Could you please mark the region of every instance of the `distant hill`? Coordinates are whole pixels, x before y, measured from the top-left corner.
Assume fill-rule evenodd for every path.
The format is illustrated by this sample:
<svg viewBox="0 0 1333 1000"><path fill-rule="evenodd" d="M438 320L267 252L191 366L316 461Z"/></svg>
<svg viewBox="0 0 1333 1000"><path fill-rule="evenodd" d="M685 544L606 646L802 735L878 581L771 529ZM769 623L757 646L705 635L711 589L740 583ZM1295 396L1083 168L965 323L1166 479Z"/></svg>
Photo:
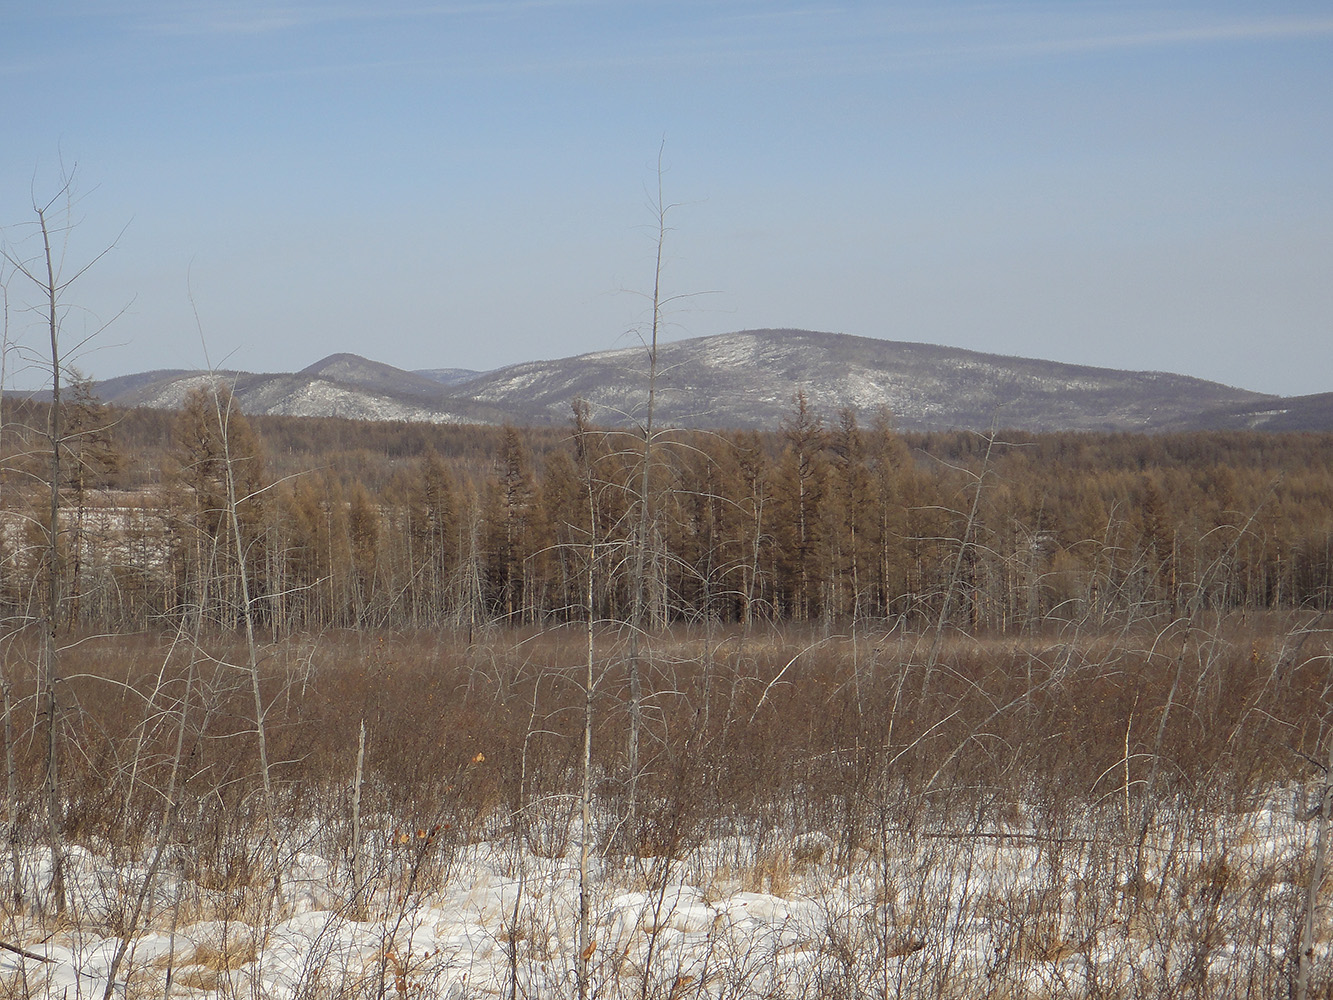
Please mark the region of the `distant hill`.
<svg viewBox="0 0 1333 1000"><path fill-rule="evenodd" d="M847 406L865 416L887 406L902 429L985 429L994 425L1032 430L1150 430L1188 423L1199 412L1270 402L1272 397L1180 375L1111 370L987 354L946 347L796 330L756 330L668 343L659 347L658 418L670 423L697 427L773 427L791 411L794 394L803 390L814 407L828 416ZM533 362L499 369L456 387L473 399L515 409L529 423L563 418L568 414L568 400L578 395L589 400L605 423L640 414L646 403L647 351L633 348L544 362Z"/></svg>
<svg viewBox="0 0 1333 1000"><path fill-rule="evenodd" d="M803 391L816 411L828 418L849 407L866 419L885 407L903 430L982 429L1145 431L1242 427L1333 430L1333 394L1285 399L1176 374L1123 371L981 353L953 348L799 330L753 330L660 344L655 418L662 424L703 428L775 428L791 411L795 394ZM406 371L350 354L335 354L293 374L161 371L112 379L97 385L102 399L122 405L177 408L190 388L217 377L229 380L245 411L255 413L447 422L546 424L567 422L573 398L588 399L598 423L625 425L642 419L647 399L648 353L643 346L546 361L527 362L484 373L448 368Z"/></svg>
<svg viewBox="0 0 1333 1000"><path fill-rule="evenodd" d="M349 354L334 354L296 373L259 374L236 371L168 371L127 376L98 383L97 390L102 400L120 405L178 409L192 388L220 379L229 383L243 410L248 413L299 416L336 416L350 419L498 423L510 418L506 411L464 399L446 401L447 387L430 378Z"/></svg>
<svg viewBox="0 0 1333 1000"><path fill-rule="evenodd" d="M477 377L483 373L472 369L452 368L440 368L436 369L423 369L417 370L413 373L444 385L457 385Z"/></svg>
<svg viewBox="0 0 1333 1000"><path fill-rule="evenodd" d="M1191 423L1192 427L1223 430L1263 430L1277 432L1327 431L1333 428L1333 392L1295 397L1270 398L1240 406L1210 411L1197 415Z"/></svg>

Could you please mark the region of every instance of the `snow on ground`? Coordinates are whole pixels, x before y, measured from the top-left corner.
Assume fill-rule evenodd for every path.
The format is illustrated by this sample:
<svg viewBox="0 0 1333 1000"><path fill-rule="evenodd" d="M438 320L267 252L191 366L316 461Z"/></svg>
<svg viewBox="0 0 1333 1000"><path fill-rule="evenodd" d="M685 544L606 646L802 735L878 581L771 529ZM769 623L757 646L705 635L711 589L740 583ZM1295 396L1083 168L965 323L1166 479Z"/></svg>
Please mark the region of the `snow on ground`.
<svg viewBox="0 0 1333 1000"><path fill-rule="evenodd" d="M936 983L958 996L1005 982L1008 996L1082 996L1145 976L1167 981L1231 983L1245 970L1283 966L1305 890L1293 881L1315 826L1275 800L1256 810L1214 822L1187 844L1165 823L1144 842L1143 893L1134 898L1126 882L1134 844L1106 845L1073 836L1057 845L1031 824L962 833L882 836L841 855L824 833L785 838L777 851L744 836L709 840L681 859L592 859L590 982L592 996L809 997L838 995L839 983L889 995L918 995ZM111 995L254 998L575 996L579 900L577 828L564 857L540 857L505 840L452 845L380 823L364 911L355 910L350 872L341 860L299 850L283 860L279 894L263 876L232 884L191 882L174 862L163 866L137 928L125 940L113 933L145 883L146 863L114 865L93 850L70 849L71 917L56 923L28 911L8 914L3 939L49 961L0 952L0 996L102 997L116 950L125 946ZM49 858L33 852L26 859L34 885L49 879ZM1329 961L1326 936L1315 960Z"/></svg>

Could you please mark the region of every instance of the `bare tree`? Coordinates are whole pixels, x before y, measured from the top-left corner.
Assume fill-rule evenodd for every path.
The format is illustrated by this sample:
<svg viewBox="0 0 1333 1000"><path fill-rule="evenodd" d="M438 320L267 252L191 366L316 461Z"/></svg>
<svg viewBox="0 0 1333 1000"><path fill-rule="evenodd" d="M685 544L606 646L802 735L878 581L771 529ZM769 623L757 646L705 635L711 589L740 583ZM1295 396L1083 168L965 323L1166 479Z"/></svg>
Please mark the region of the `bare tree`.
<svg viewBox="0 0 1333 1000"><path fill-rule="evenodd" d="M589 994L589 961L595 947L590 924L591 905L590 862L590 838L592 826L592 748L595 671L595 576L597 553L597 517L594 476L589 438L589 408L584 400L576 400L573 405L575 426L575 440L581 483L587 505L588 529L586 548L585 615L586 667L584 680L583 737L581 761L580 811L581 827L579 865L579 906L576 943L576 980L579 999L586 1000Z"/></svg>
<svg viewBox="0 0 1333 1000"><path fill-rule="evenodd" d="M265 828L263 841L271 864L275 899L280 902L282 897L281 875L278 866L278 851L274 793L272 784L266 725L266 710L260 686L260 656L255 624L256 613L254 587L247 564L251 557L250 549L256 542L253 532L244 531L240 512L243 504L254 504L269 485L241 480L237 465L242 462L257 464L259 455L255 453L240 455L233 452L236 441L231 428L244 422L233 396L225 387L215 386L210 395L217 434L222 484L225 490L224 501L225 531L234 547L236 582L244 632L247 661L244 668L250 683L255 719L255 734L264 798Z"/></svg>
<svg viewBox="0 0 1333 1000"><path fill-rule="evenodd" d="M16 912L22 906L23 892L23 877L19 839L18 785L14 750L12 693L8 664L9 642L0 651L0 694L3 698L3 718L6 784L6 830L10 856L12 885L11 900ZM0 304L2 308L0 350L0 441L3 441L4 418L3 401L11 344L9 337L9 307L8 284L10 275L7 256L0 256Z"/></svg>
<svg viewBox="0 0 1333 1000"><path fill-rule="evenodd" d="M1305 1000L1308 995L1311 969L1315 952L1315 917L1326 869L1330 821L1330 815L1333 811L1333 738L1330 738L1328 761L1323 769L1324 780L1320 795L1318 810L1319 815L1315 843L1315 857L1302 911L1301 930L1294 990L1295 1000Z"/></svg>
<svg viewBox="0 0 1333 1000"><path fill-rule="evenodd" d="M116 245L114 241L82 266L70 268L67 258L67 241L74 227L74 171L63 172L56 194L42 204L34 197L31 208L35 216L33 239L41 245L32 253L7 244L2 249L4 260L35 287L40 299L30 308L41 320L49 347L42 364L49 367L51 398L44 437L51 452L47 480L49 500L45 542L45 591L42 615L41 696L44 709L46 764L44 778L44 797L46 801L46 834L52 858L51 894L58 915L66 910L65 876L60 832L62 813L59 790L60 724L57 688L59 673L57 636L61 624L63 575L60 541L60 513L63 473L62 456L66 436L62 416L62 378L66 361L61 342L62 322L68 311L67 295L73 285Z"/></svg>
<svg viewBox="0 0 1333 1000"><path fill-rule="evenodd" d="M655 525L652 486L656 443L655 408L659 368L658 355L659 337L663 331L664 308L672 300L663 298L661 288L669 214L675 206L666 203L663 191L663 145L659 150L656 174L657 187L653 205L655 236L655 259L649 332L646 342L648 353L647 399L640 430L642 455L638 471L637 507L638 513L632 552L632 598L629 623L628 674L629 691L628 798L625 829L633 836L636 820L639 762L642 727L642 675L644 667L643 637L649 622L648 608L650 555Z"/></svg>
<svg viewBox="0 0 1333 1000"><path fill-rule="evenodd" d="M981 499L987 477L991 472L992 453L997 442L994 427L985 438L985 449L979 473L970 474L973 480L971 505L963 524L953 565L949 574L939 613L936 622L922 682L922 699L927 696L936 669L938 665L945 631L949 624L955 598L963 582L963 572L966 561L975 557L976 536Z"/></svg>

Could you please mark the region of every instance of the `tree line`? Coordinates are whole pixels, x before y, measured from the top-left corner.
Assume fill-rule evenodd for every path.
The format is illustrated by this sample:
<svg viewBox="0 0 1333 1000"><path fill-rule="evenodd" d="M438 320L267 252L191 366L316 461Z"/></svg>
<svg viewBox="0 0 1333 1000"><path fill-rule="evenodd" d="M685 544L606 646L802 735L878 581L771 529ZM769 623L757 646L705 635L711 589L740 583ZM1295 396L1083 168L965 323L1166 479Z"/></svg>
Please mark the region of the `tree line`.
<svg viewBox="0 0 1333 1000"><path fill-rule="evenodd" d="M280 632L343 627L474 628L496 624L543 626L586 618L589 557L595 558L593 617L624 621L637 614L650 623L808 623L840 628L864 622L1013 632L1053 621L1094 621L1204 609L1328 608L1333 587L1333 435L1217 432L1173 435L898 433L886 412L863 425L852 411L820 415L799 395L781 426L765 432L656 431L651 452L641 432L596 427L577 405L567 428L455 427L276 417L246 418L223 385L195 389L180 412L110 409L78 382L64 399L66 468L58 536L69 627L107 630L167 627L190 617L223 629L239 626L244 584L260 626ZM42 472L49 462L42 403L4 403L0 603L12 624L34 616L49 568Z"/></svg>

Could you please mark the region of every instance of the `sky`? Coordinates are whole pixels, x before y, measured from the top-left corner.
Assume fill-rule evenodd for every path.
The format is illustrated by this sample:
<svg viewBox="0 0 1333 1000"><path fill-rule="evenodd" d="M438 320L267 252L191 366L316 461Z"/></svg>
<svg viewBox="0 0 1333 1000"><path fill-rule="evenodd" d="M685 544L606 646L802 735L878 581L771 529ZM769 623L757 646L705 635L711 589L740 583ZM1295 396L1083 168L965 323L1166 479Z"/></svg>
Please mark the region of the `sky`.
<svg viewBox="0 0 1333 1000"><path fill-rule="evenodd" d="M35 213L72 173L72 226L65 236L62 344L79 370L98 379L161 367L293 371L344 350L405 369L493 367L636 345L645 335L655 271L659 177L668 228L661 276L668 340L765 327L793 327L1134 370L1172 371L1284 396L1333 390L1333 2L859 2L855 0L375 0L275 3L252 0L6 0L0 4L0 234L16 260L31 259ZM8 381L24 385L43 337L29 280L6 268Z"/></svg>

